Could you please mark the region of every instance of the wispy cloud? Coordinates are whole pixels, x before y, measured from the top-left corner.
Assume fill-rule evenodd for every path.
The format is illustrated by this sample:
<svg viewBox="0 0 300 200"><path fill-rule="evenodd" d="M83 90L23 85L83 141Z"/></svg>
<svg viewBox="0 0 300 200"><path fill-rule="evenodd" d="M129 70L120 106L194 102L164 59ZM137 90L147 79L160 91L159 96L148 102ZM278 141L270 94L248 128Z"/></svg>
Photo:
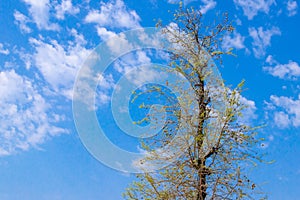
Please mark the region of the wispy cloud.
<svg viewBox="0 0 300 200"><path fill-rule="evenodd" d="M243 49L245 48L244 41L245 41L245 37L243 36L239 33L235 31L235 32L232 33L234 34L229 34L224 36L222 44L222 48L226 50L230 49L231 48L239 49Z"/></svg>
<svg viewBox="0 0 300 200"><path fill-rule="evenodd" d="M260 58L265 56L267 47L271 46L271 38L276 35L281 35L281 32L279 28L277 27L273 27L270 29L268 29L264 30L262 26L256 29L257 28L251 27L248 29L250 37L253 39L252 46L253 51L256 58Z"/></svg>
<svg viewBox="0 0 300 200"><path fill-rule="evenodd" d="M51 112L51 107L44 98L34 86L32 82L27 78L19 75L13 70L9 71L4 71L0 72L0 106L1 110L0 121L1 121L0 126L1 131L0 138L0 156L12 154L20 150L27 150L31 147L36 147L45 141L49 137L64 133L68 133L68 131L55 125L62 120L63 117Z"/></svg>
<svg viewBox="0 0 300 200"><path fill-rule="evenodd" d="M76 7L73 5L71 0L64 0L61 2L62 3L55 6L56 14L56 18L59 19L63 19L61 20L65 19L65 14L69 14L74 15L80 12L80 9L77 7Z"/></svg>
<svg viewBox="0 0 300 200"><path fill-rule="evenodd" d="M210 10L214 9L217 4L218 3L214 0L201 0L201 4L199 8L201 13L204 14L208 12ZM169 0L166 2L173 4L177 4L181 2L183 2L183 5L186 6L190 3L194 1L198 1L196 0L182 0L184 1L180 0Z"/></svg>
<svg viewBox="0 0 300 200"><path fill-rule="evenodd" d="M252 100L250 100L242 96L240 96L240 103L245 106L245 108L242 112L243 116L239 120L245 123L249 124L254 121L253 120L257 118L256 112L257 108L254 101Z"/></svg>
<svg viewBox="0 0 300 200"><path fill-rule="evenodd" d="M101 5L100 10L91 10L85 18L85 22L88 23L95 23L102 27L104 26L114 28L135 28L140 27L139 20L140 22L140 18L137 13L133 10L128 9L122 0L117 0L113 1L110 1L106 3L102 2L101 1Z"/></svg>
<svg viewBox="0 0 300 200"><path fill-rule="evenodd" d="M8 55L10 52L8 49L4 48L4 46L1 42L0 44L0 54Z"/></svg>
<svg viewBox="0 0 300 200"><path fill-rule="evenodd" d="M30 38L31 45L35 48L35 52L32 57L34 64L42 74L45 80L50 86L57 94L64 95L68 98L72 99L72 89L76 74L78 69L82 66L83 62L91 52L89 49L85 48L86 42L83 35L79 34L74 28L70 32L74 39L73 41L69 41L67 45L61 45L57 40L52 40L48 43L41 39Z"/></svg>
<svg viewBox="0 0 300 200"><path fill-rule="evenodd" d="M163 75L158 72L159 71L153 69L153 65L151 68L151 66L147 67L151 62L151 58L149 57L148 56L146 51L136 51L138 52L128 54L122 57L122 58L115 62L114 67L115 70L120 73L125 75L126 79L132 83L136 85L139 85L147 81L154 81L159 77L161 78ZM142 66L144 67L139 67Z"/></svg>
<svg viewBox="0 0 300 200"><path fill-rule="evenodd" d="M297 97L299 98L294 100L292 97L281 96L271 95L270 100L270 102L266 102L267 106L267 110L274 120L274 125L282 129L292 127L300 127L300 95Z"/></svg>
<svg viewBox="0 0 300 200"><path fill-rule="evenodd" d="M265 71L272 75L272 76L277 77L281 79L290 79L295 80L300 77L300 67L298 63L290 60L287 64L281 64L274 60L272 56L268 56L266 61L270 66L264 66L263 69Z"/></svg>
<svg viewBox="0 0 300 200"><path fill-rule="evenodd" d="M31 27L30 29L28 25L26 24L31 21L29 19L29 18L20 12L18 11L16 11L14 12L15 24L18 25L21 31L21 32L25 33L29 33L32 32Z"/></svg>
<svg viewBox="0 0 300 200"><path fill-rule="evenodd" d="M293 16L297 14L298 6L297 1L294 1L290 0L287 2L287 6L288 16Z"/></svg>
<svg viewBox="0 0 300 200"><path fill-rule="evenodd" d="M268 14L271 5L275 3L275 0L234 0L234 2L237 7L241 7L243 9L244 15L246 15L247 16L249 20L251 20L260 12L262 12Z"/></svg>
<svg viewBox="0 0 300 200"><path fill-rule="evenodd" d="M198 1L196 0L167 0L168 3L173 4L179 4L177 3L183 2L184 6L185 6L194 1Z"/></svg>
<svg viewBox="0 0 300 200"><path fill-rule="evenodd" d="M217 4L217 2L213 0L202 0L200 1L204 4L202 5L200 5L200 12L203 14L207 13L208 11L214 9Z"/></svg>
<svg viewBox="0 0 300 200"><path fill-rule="evenodd" d="M59 28L58 24L52 23L49 22L50 7L50 3L49 0L23 0L29 7L29 12L33 19L39 29L52 30L59 30Z"/></svg>

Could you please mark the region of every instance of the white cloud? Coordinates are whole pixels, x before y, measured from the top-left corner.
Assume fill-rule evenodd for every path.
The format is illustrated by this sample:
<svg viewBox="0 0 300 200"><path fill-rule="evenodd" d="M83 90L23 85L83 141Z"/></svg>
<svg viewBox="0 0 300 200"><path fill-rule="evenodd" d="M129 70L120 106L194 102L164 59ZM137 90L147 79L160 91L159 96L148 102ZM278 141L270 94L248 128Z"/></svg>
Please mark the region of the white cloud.
<svg viewBox="0 0 300 200"><path fill-rule="evenodd" d="M237 18L237 16L235 16L236 18L236 25L241 26L242 24L242 23L241 19Z"/></svg>
<svg viewBox="0 0 300 200"><path fill-rule="evenodd" d="M102 2L101 1L101 5L100 10L91 10L85 18L85 22L88 23L95 23L99 25L101 27L105 26L115 28L135 28L140 27L139 20L140 22L140 18L134 10L129 10L126 6L122 0L117 0L113 1L110 1L106 3Z"/></svg>
<svg viewBox="0 0 300 200"><path fill-rule="evenodd" d="M73 100L79 101L85 104L89 110L96 110L99 106L104 105L109 102L110 98L109 90L115 86L115 82L111 74L105 75L101 74L96 70L94 68L101 59L99 52L92 52L89 56L87 60L85 61L84 65L80 70L76 79L76 85L74 88Z"/></svg>
<svg viewBox="0 0 300 200"><path fill-rule="evenodd" d="M69 41L68 45L64 46L60 44L55 40L51 40L49 44L41 40L31 38L30 40L31 44L35 47L35 52L32 58L36 66L43 76L46 81L50 84L52 90L53 90L59 94L64 95L68 98L72 98L72 89L75 78L77 71L81 66L91 51L84 47L86 42L82 35L77 33L76 29L72 29L71 33L75 39L74 41Z"/></svg>
<svg viewBox="0 0 300 200"><path fill-rule="evenodd" d="M267 72L273 76L277 77L281 79L298 79L296 78L300 77L300 67L298 63L290 60L287 64L281 64L274 60L272 56L268 56L266 62L270 64L271 65L275 64L275 66L267 66L263 67L263 70Z"/></svg>
<svg viewBox="0 0 300 200"><path fill-rule="evenodd" d="M131 70L141 66L143 65L147 65L151 63L151 59L148 57L146 52L144 51L136 51L138 52L133 52L125 55L114 63L114 67L116 71L122 74L126 74L130 72Z"/></svg>
<svg viewBox="0 0 300 200"><path fill-rule="evenodd" d="M125 34L124 33L120 33L112 40L108 40L107 43L106 43L110 51L116 55L120 55L120 54L125 52L129 49L132 49L132 45L127 39Z"/></svg>
<svg viewBox="0 0 300 200"><path fill-rule="evenodd" d="M287 3L288 16L293 16L297 14L298 4L297 6L297 1L293 1L289 0Z"/></svg>
<svg viewBox="0 0 300 200"><path fill-rule="evenodd" d="M80 11L78 7L74 7L71 0L63 0L61 3L61 4L55 6L56 14L56 18L60 19L64 19L65 17L66 12L68 14L74 15L78 13L80 12L78 11Z"/></svg>
<svg viewBox="0 0 300 200"><path fill-rule="evenodd" d="M236 32L233 32L232 38L229 34L224 36L222 44L222 48L226 50L231 49L229 48L241 49L245 48L244 42L245 38L246 37L244 37L239 33L235 31Z"/></svg>
<svg viewBox="0 0 300 200"><path fill-rule="evenodd" d="M274 115L274 122L276 125L277 126L281 128L287 128L290 124L290 122L289 115L281 111L279 112L275 112Z"/></svg>
<svg viewBox="0 0 300 200"><path fill-rule="evenodd" d="M103 27L97 27L97 33L99 37L103 40L106 40L112 37L117 36L117 34L115 32L109 31L105 28Z"/></svg>
<svg viewBox="0 0 300 200"><path fill-rule="evenodd" d="M267 104L267 109L273 116L274 121L276 126L283 129L285 128L292 127L300 127L300 96L299 94L298 99L294 100L293 98L289 97L281 96L279 97L275 95L271 95L270 100L270 102L266 102Z"/></svg>
<svg viewBox="0 0 300 200"><path fill-rule="evenodd" d="M36 24L39 29L52 30L59 30L59 26L57 24L51 23L49 22L50 6L49 0L23 0L28 6L29 4L29 10L31 17L32 15L33 20Z"/></svg>
<svg viewBox="0 0 300 200"><path fill-rule="evenodd" d="M29 18L23 14L18 11L16 11L14 12L15 24L17 24L22 32L26 33L30 33L32 31L27 25L28 22L30 22Z"/></svg>
<svg viewBox="0 0 300 200"><path fill-rule="evenodd" d="M104 76L101 74L99 74L98 79L98 88L99 88L96 92L96 107L107 104L111 99L111 97L109 93L109 90L115 87L115 81L112 75L113 74L111 74Z"/></svg>
<svg viewBox="0 0 300 200"><path fill-rule="evenodd" d="M271 46L271 40L272 36L279 35L281 35L281 32L279 28L277 27L273 27L270 29L268 29L264 30L262 26L256 29L257 28L251 27L249 29L249 34L252 38L253 40L252 45L254 54L256 58L260 58L264 56L265 56L266 50L267 47Z"/></svg>
<svg viewBox="0 0 300 200"><path fill-rule="evenodd" d="M242 115L237 118L238 122L240 122L244 124L251 124L255 121L252 121L258 118L257 117L256 111L257 109L255 101L248 99L235 90L235 92L228 88L227 93L229 97L229 98L233 98L237 100L241 107L239 108L242 108L241 113ZM229 101L227 101L226 104L228 107L232 107L232 105L229 105ZM214 92L219 93L219 91L218 89ZM212 87L210 90L212 89L215 90ZM217 112L216 115L218 115ZM234 107L236 107L235 105Z"/></svg>
<svg viewBox="0 0 300 200"><path fill-rule="evenodd" d="M251 20L259 13L257 12L263 12L267 14L268 14L271 5L275 3L275 0L234 0L234 2L237 7L241 7L243 9L244 15L246 15L250 21Z"/></svg>
<svg viewBox="0 0 300 200"><path fill-rule="evenodd" d="M141 83L150 82L154 82L155 80L164 78L164 74L161 72L156 71L158 70L153 70L153 67L151 66L145 66L141 67L136 67L131 69L133 70L126 74L125 75L127 79L128 80L137 86L143 84ZM167 79L166 77L165 79Z"/></svg>
<svg viewBox="0 0 300 200"><path fill-rule="evenodd" d="M180 0L168 0L168 3L175 4L180 2Z"/></svg>
<svg viewBox="0 0 300 200"><path fill-rule="evenodd" d="M168 0L167 2L171 4L177 4L181 2L183 2L184 7L185 6L194 1L198 1L196 0L182 0L184 1L180 0Z"/></svg>
<svg viewBox="0 0 300 200"><path fill-rule="evenodd" d="M272 55L268 55L268 57L266 59L266 63L270 64L271 65L278 63L277 62L273 57Z"/></svg>
<svg viewBox="0 0 300 200"><path fill-rule="evenodd" d="M151 58L149 57L148 56L146 51L136 51L138 52L133 52L126 55L122 57L122 59L117 60L114 64L114 69L118 72L126 77L126 79L135 85L140 85L141 83L155 81L155 80L163 78L164 76L163 70L159 70L155 69L151 63Z"/></svg>
<svg viewBox="0 0 300 200"><path fill-rule="evenodd" d="M217 3L216 1L212 0L201 0L202 4L201 6L200 4L200 12L203 14L207 13L209 10L214 9ZM168 3L173 4L177 4L181 2L183 2L184 6L185 6L194 1L197 1L195 0L168 0Z"/></svg>
<svg viewBox="0 0 300 200"><path fill-rule="evenodd" d="M8 55L10 53L8 49L5 49L3 44L1 42L0 44L0 54Z"/></svg>
<svg viewBox="0 0 300 200"><path fill-rule="evenodd" d="M243 115L239 120L244 123L250 124L253 120L257 118L257 116L255 112L256 112L257 108L254 101L248 99L242 96L240 96L240 103L245 106L246 106L242 112Z"/></svg>
<svg viewBox="0 0 300 200"><path fill-rule="evenodd" d="M200 11L203 15L204 14L210 10L215 8L215 7L217 3L213 0L202 0L200 1L204 4L200 6Z"/></svg>
<svg viewBox="0 0 300 200"><path fill-rule="evenodd" d="M56 126L55 123L59 122L62 118L58 115L50 111L51 107L39 93L30 80L17 74L14 70L9 71L4 71L0 72L0 107L1 111L0 120L0 156L11 154L21 150L27 150L31 147L36 147L52 136L64 133L68 133L68 131Z"/></svg>

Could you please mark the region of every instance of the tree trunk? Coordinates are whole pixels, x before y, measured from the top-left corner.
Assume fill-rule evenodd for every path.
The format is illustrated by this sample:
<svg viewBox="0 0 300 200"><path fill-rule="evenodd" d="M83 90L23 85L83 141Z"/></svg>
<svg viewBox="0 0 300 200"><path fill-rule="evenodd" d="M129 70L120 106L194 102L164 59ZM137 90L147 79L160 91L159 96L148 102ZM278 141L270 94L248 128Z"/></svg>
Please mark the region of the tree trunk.
<svg viewBox="0 0 300 200"><path fill-rule="evenodd" d="M206 189L207 191L206 180L206 175L207 177L206 168L206 158L201 155L202 153L202 148L204 140L204 122L206 118L206 109L205 96L204 81L200 79L202 78L199 75L199 84L196 84L199 86L198 91L197 90L199 96L198 103L199 109L198 122L197 137L196 135L197 145L197 153L198 177L198 183L197 200L205 200L207 194Z"/></svg>

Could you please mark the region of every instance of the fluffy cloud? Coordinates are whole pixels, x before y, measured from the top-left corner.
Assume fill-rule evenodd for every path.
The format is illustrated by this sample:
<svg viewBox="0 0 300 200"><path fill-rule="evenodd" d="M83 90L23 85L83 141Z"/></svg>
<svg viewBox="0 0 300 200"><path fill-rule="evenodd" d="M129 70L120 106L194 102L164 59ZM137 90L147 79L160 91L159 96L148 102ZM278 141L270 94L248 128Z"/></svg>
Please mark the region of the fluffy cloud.
<svg viewBox="0 0 300 200"><path fill-rule="evenodd" d="M223 39L222 46L223 49L227 50L231 48L240 49L246 48L245 47L244 42L245 38L246 37L244 37L240 34L235 31L232 36L231 38L231 35L225 35Z"/></svg>
<svg viewBox="0 0 300 200"><path fill-rule="evenodd" d="M269 11L270 7L274 2L275 4L275 0L234 0L234 2L237 7L241 7L243 9L244 15L246 15L250 21L251 20L259 13L257 12L263 12L267 14Z"/></svg>
<svg viewBox="0 0 300 200"><path fill-rule="evenodd" d="M287 6L288 16L293 16L297 14L298 4L297 6L297 1L293 1L289 0L287 3Z"/></svg>
<svg viewBox="0 0 300 200"><path fill-rule="evenodd" d="M139 20L140 22L140 18L134 10L129 10L126 6L122 0L117 0L113 1L110 1L106 3L102 2L101 1L101 5L100 10L91 10L85 18L85 22L88 23L95 23L102 27L104 26L114 28L135 28L140 27Z"/></svg>
<svg viewBox="0 0 300 200"><path fill-rule="evenodd" d="M298 63L290 60L287 64L281 64L274 60L272 56L268 56L266 62L271 65L274 65L272 66L267 66L263 67L263 70L267 72L273 76L277 77L281 79L298 79L296 78L300 77L300 67Z"/></svg>
<svg viewBox="0 0 300 200"><path fill-rule="evenodd" d="M30 33L32 31L27 25L28 22L30 22L29 18L23 14L18 11L16 11L14 12L15 24L19 26L20 30L25 33Z"/></svg>
<svg viewBox="0 0 300 200"><path fill-rule="evenodd" d="M285 128L292 127L300 127L300 96L299 94L298 99L294 99L290 97L272 95L270 98L270 102L266 102L267 104L267 108L272 116L274 120L275 126L276 126L283 129Z"/></svg>
<svg viewBox="0 0 300 200"><path fill-rule="evenodd" d="M120 53L122 53L127 52L125 51L132 48L132 44L128 41L125 34L123 33L119 33L113 40L109 40L107 41L107 45L109 49L114 55L118 55L119 57Z"/></svg>
<svg viewBox="0 0 300 200"><path fill-rule="evenodd" d="M72 91L73 85L77 71L81 66L91 51L85 48L86 41L82 35L77 33L76 29L72 29L71 33L75 39L74 41L69 41L67 47L60 44L55 40L51 40L50 43L44 42L43 40L39 40L31 38L30 41L35 48L35 52L32 58L35 65L41 73L46 81L57 94L65 95L68 98L72 99Z"/></svg>
<svg viewBox="0 0 300 200"><path fill-rule="evenodd" d="M281 35L281 32L279 28L277 27L273 27L270 29L268 29L264 30L262 26L256 29L257 28L251 27L249 29L249 34L252 38L253 40L252 45L254 54L256 58L260 58L264 56L265 56L266 50L267 47L271 46L271 40L272 36L279 35Z"/></svg>
<svg viewBox="0 0 300 200"><path fill-rule="evenodd" d="M53 136L69 132L55 125L62 120L61 116L51 112L51 107L39 93L30 80L17 74L14 70L10 71L4 71L0 72L0 107L1 111L0 120L0 156L12 154L20 150L27 150L31 147L36 147L50 137Z"/></svg>
<svg viewBox="0 0 300 200"><path fill-rule="evenodd" d="M50 6L49 0L23 0L29 7L29 12L33 19L39 29L52 30L59 30L59 26L57 24L51 23L49 22Z"/></svg>
<svg viewBox="0 0 300 200"><path fill-rule="evenodd" d="M72 15L76 14L80 11L78 7L74 7L71 0L63 0L61 3L61 4L55 6L56 14L56 18L60 19L64 19L65 18L65 14L67 13Z"/></svg>
<svg viewBox="0 0 300 200"><path fill-rule="evenodd" d="M111 37L117 36L118 35L114 32L110 31L103 27L97 27L97 33L99 37L103 40L106 40L110 38Z"/></svg>
<svg viewBox="0 0 300 200"><path fill-rule="evenodd" d="M290 122L289 115L284 112L280 111L279 112L275 112L274 115L274 122L276 125L277 126L281 128L287 128L290 124Z"/></svg>

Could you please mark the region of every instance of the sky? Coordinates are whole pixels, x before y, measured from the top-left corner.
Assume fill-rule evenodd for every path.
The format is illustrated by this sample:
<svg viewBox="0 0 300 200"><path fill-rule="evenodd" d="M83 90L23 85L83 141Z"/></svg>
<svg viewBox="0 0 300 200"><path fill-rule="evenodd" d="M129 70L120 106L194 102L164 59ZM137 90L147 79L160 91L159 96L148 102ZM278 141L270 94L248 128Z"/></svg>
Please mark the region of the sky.
<svg viewBox="0 0 300 200"><path fill-rule="evenodd" d="M90 148L88 142L92 140L82 133L81 122L88 123L93 117L78 117L76 102L92 101L94 96L82 96L73 89L81 79L90 78L90 84L97 83L96 103L86 107L87 114L94 113L107 139L120 148L139 153L138 142L127 135L133 132L129 123L122 124L126 111L113 108L129 105L121 103L118 91L124 83L117 80L124 77L136 86L148 81L162 81L165 75L152 69L151 62L163 62L160 54L150 51L137 51L126 38L126 32L139 28L154 27L159 18L166 24L171 23L173 12L179 5L177 0L112 0L108 1L82 0L14 0L0 2L0 167L0 200L34 199L45 200L66 199L100 199L111 200L122 199L122 193L126 187L134 178L118 161L127 158L108 148L104 143ZM258 134L266 139L257 145L268 161L276 161L272 164L261 164L252 170L251 176L257 180L258 184L268 195L269 199L298 199L300 194L300 94L299 19L299 2L292 0L185 0L184 6L193 6L201 11L207 20L214 19L218 13L228 12L235 28L232 34L225 35L221 47L224 50L231 48L236 56L225 56L222 64L215 63L227 86L234 86L244 79L245 87L241 100L247 105L244 120L253 125L265 124ZM85 66L93 62L95 52L111 61L103 73L90 71ZM142 69L136 68L142 64L149 66ZM136 113L132 117L141 116L146 113ZM84 90L91 89L78 84ZM117 100L110 100L115 95ZM101 161L97 155L103 156Z"/></svg>

